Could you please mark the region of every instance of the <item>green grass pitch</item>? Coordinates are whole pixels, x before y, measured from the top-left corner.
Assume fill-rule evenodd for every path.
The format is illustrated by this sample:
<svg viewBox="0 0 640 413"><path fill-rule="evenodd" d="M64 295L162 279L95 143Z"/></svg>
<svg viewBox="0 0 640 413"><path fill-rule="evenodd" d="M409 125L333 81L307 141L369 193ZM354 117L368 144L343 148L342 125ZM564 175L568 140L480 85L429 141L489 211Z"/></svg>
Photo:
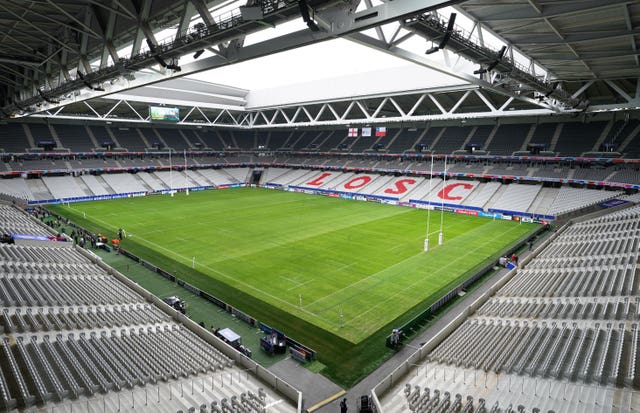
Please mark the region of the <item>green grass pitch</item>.
<svg viewBox="0 0 640 413"><path fill-rule="evenodd" d="M114 238L118 227L124 228L128 236L122 243L123 247L265 322L274 326L311 347L332 351L354 346L398 320L411 309L438 298L490 257L496 257L499 252L536 229L538 225L488 219L448 213L444 215L444 245L437 246L441 214L435 211L431 213L429 253L422 252L426 230L427 210L422 210L265 189L240 188L184 194L130 198L55 206L50 208L90 230L103 232L110 238ZM195 257L195 269L191 268Z"/></svg>

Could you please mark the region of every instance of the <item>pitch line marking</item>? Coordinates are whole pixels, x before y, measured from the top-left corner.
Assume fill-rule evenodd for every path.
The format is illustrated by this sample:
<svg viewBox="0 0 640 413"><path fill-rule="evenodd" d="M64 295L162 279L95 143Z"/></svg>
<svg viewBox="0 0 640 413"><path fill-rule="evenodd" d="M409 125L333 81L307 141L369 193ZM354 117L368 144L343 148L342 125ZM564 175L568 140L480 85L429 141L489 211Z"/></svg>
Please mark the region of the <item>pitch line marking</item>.
<svg viewBox="0 0 640 413"><path fill-rule="evenodd" d="M314 280L309 280L303 283L301 283L295 286L288 289L286 290L289 291L293 289L301 287L312 282Z"/></svg>
<svg viewBox="0 0 640 413"><path fill-rule="evenodd" d="M290 303L278 297L264 291L223 272L205 265L196 262L196 265L200 266L220 275L221 276L236 282L250 289L254 290L288 306L324 321L331 324L330 320L329 320L303 308L299 308L299 306ZM183 259L189 261L188 258L174 251L138 236L137 238L169 253L175 256ZM102 220L91 217L96 221L100 222L105 225L112 228L116 228L117 227Z"/></svg>
<svg viewBox="0 0 640 413"><path fill-rule="evenodd" d="M356 316L346 321L343 325L349 324L364 315L375 309L382 304L387 302L394 298L398 295L413 287L424 280L418 280L405 288L392 295L385 300L379 302L365 311L361 312ZM436 274L440 272L456 262L470 254L468 252L466 255L460 256L446 265L441 267L439 271L436 271ZM502 233L502 235L506 234L512 231L518 227L514 227L507 231ZM479 246L472 251L477 251L485 246Z"/></svg>
<svg viewBox="0 0 640 413"><path fill-rule="evenodd" d="M258 292L299 311L302 311L310 315L326 322L331 322L329 320L303 308L299 308L299 306L290 303L280 298L236 278L219 270L203 264L196 262L196 265L207 269L223 277L238 283L247 288ZM137 238L156 247L166 251L170 254L188 261L187 257L174 251L138 236Z"/></svg>

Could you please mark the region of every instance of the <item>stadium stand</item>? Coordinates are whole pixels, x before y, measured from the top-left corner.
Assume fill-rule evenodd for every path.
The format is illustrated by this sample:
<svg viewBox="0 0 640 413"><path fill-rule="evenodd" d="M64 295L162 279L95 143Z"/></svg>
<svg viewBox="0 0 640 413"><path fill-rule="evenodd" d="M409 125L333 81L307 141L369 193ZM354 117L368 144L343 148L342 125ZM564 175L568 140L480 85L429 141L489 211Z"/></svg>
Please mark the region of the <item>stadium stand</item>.
<svg viewBox="0 0 640 413"><path fill-rule="evenodd" d="M0 193L5 194L18 199L27 200L34 200L35 198L34 194L31 191L27 184L27 181L22 179L2 179L0 182ZM39 198L42 199L51 199L51 197L47 198Z"/></svg>
<svg viewBox="0 0 640 413"><path fill-rule="evenodd" d="M602 133L606 131L605 127L607 126L608 122L591 122L587 123L571 122L565 122L554 150L561 156L570 156L576 154L582 154L591 151L600 137Z"/></svg>
<svg viewBox="0 0 640 413"><path fill-rule="evenodd" d="M390 376L383 380L374 391L384 411L439 411L432 408L438 402L428 391L434 388L447 389L450 393L469 394L473 397L482 397L486 406L533 406L544 411L563 411L579 404L582 411L597 411L598 405L609 406L614 403L624 411L632 411L632 401L624 395L637 388L640 382L636 369L638 354L640 304L637 295L640 288L636 265L639 255L640 207L636 206L568 226L552 240L539 248L537 256L506 276L506 284L500 283L475 304L467 317L461 316L458 325L426 345ZM450 404L462 402L457 396Z"/></svg>
<svg viewBox="0 0 640 413"><path fill-rule="evenodd" d="M466 143L472 145L477 145L476 148L480 150L485 150L487 140L493 135L491 135L495 128L495 125L480 125L475 127L472 134ZM466 150L464 147L461 149Z"/></svg>
<svg viewBox="0 0 640 413"><path fill-rule="evenodd" d="M154 148L156 143L160 144L160 149L166 150L166 145L157 137L150 134L148 136L144 134L137 128L120 127L122 128L107 128L107 130L119 144L121 147L125 148L129 151L144 151L148 149ZM150 133L150 130L146 131Z"/></svg>
<svg viewBox="0 0 640 413"><path fill-rule="evenodd" d="M294 132L290 131L272 131L267 134L266 140L261 144L261 134L258 135L258 145L263 145L267 149L274 150L278 150L286 148L291 148L291 144L290 141L293 134L294 136Z"/></svg>
<svg viewBox="0 0 640 413"><path fill-rule="evenodd" d="M181 127L178 131L184 142L185 143L181 143L178 139L178 143L176 143L176 146L179 147L184 144L188 150L190 148L196 150L201 149L205 149L206 145L204 141L200 139L200 135L194 130L188 129L184 129L184 131Z"/></svg>
<svg viewBox="0 0 640 413"><path fill-rule="evenodd" d="M430 126L421 136L417 142L415 143L413 147L408 149L410 151L424 152L427 151L434 153L434 145L436 141L440 139L441 135L445 133L445 128L439 127ZM420 148L422 146L427 150L421 150Z"/></svg>
<svg viewBox="0 0 640 413"><path fill-rule="evenodd" d="M30 146L27 140L24 130L24 124L20 123L9 123L0 127L0 146L4 152L11 153L27 153Z"/></svg>
<svg viewBox="0 0 640 413"><path fill-rule="evenodd" d="M509 156L521 149L522 142L529 132L532 125L524 123L526 124L504 124L500 125L486 149L490 155L505 156Z"/></svg>
<svg viewBox="0 0 640 413"><path fill-rule="evenodd" d="M68 124L52 124L51 126L54 128L64 148L71 149L76 152L92 152L97 145L93 142L83 126L72 125Z"/></svg>
<svg viewBox="0 0 640 413"><path fill-rule="evenodd" d="M640 135L640 121L636 120L630 120L625 127L612 143L617 145L617 150L624 153L625 157L635 159L640 159L640 140L638 139Z"/></svg>
<svg viewBox="0 0 640 413"><path fill-rule="evenodd" d="M600 181L604 181L615 171L610 167L600 167L598 166L590 167L590 165L582 165L579 167L575 168L573 176L574 179L587 180Z"/></svg>
<svg viewBox="0 0 640 413"><path fill-rule="evenodd" d="M97 125L81 126L67 124L11 123L1 131L4 152L25 152L28 148L37 146L38 136L58 142L66 149L78 152L89 152L95 150L104 150L103 143L112 141L116 148L132 151L165 150L172 148L177 151L202 149L219 150L256 150L260 145L266 150L293 150L348 151L355 153L374 151L374 143L381 151L398 154L417 151L432 151L437 154L466 153L465 144L473 144L492 155L507 156L514 154L526 154L526 143L543 144L546 148L541 155L579 156L583 155L602 156L597 144L614 144L628 158L639 158L640 125L636 119L626 122L609 122L605 121L544 123L533 125L529 123L469 126L465 125L433 126L425 128L388 128L386 138L361 137L346 139L344 130L304 131L274 131L258 134L243 131L156 127L135 128Z"/></svg>
<svg viewBox="0 0 640 413"><path fill-rule="evenodd" d="M76 157L75 159L67 161L72 169L93 169L113 167L119 167L115 160L107 158L85 157Z"/></svg>
<svg viewBox="0 0 640 413"><path fill-rule="evenodd" d="M559 124L553 123L541 123L536 125L535 129L529 143L533 143L537 144L544 145L547 151L553 151L553 148L551 147L553 139L556 135L557 129ZM527 148L521 149L523 150Z"/></svg>
<svg viewBox="0 0 640 413"><path fill-rule="evenodd" d="M640 169L630 169L626 168L628 169L623 169L616 172L611 176L610 181L615 182L627 183L632 184L637 184L640 180Z"/></svg>
<svg viewBox="0 0 640 413"><path fill-rule="evenodd" d="M493 208L496 209L511 211L526 211L533 202L541 187L537 185L507 185L506 187L502 187L503 190L500 194L499 198L497 198L493 204Z"/></svg>
<svg viewBox="0 0 640 413"><path fill-rule="evenodd" d="M180 151L193 149L189 144L182 133L182 129L158 128L141 128L140 131L147 136L155 136L159 135L163 141L167 144L168 148L170 148L176 151Z"/></svg>
<svg viewBox="0 0 640 413"><path fill-rule="evenodd" d="M148 189L144 184L144 182L139 178L137 174L103 174L101 176L106 184L116 193L146 192Z"/></svg>
<svg viewBox="0 0 640 413"><path fill-rule="evenodd" d="M591 190L586 190L564 186L560 188L560 189L549 210L544 212L540 211L536 211L536 213L543 213L549 215L560 215L581 208L597 204L606 200L624 194L619 191L614 192Z"/></svg>
<svg viewBox="0 0 640 413"><path fill-rule="evenodd" d="M20 177L0 180L0 192L29 200L41 200L121 193L167 190L172 179L176 188L246 183L250 177L250 167L215 170L200 169L222 164L233 166L241 164L282 164L292 166L345 168L353 170L374 170L378 173L428 174L432 168L430 158L418 161L380 159L376 157L323 157L306 158L295 156L284 158L253 156L246 154L221 157L198 156L185 158L176 153L171 161L173 165L197 166L196 170L185 172L156 171L153 179L144 169L155 166L169 166L169 154L155 154L144 156L77 157L69 160L62 158L27 160L6 163L11 169L29 171L35 168L62 172L71 168L85 172L96 169L100 171L88 184L83 178L44 175L40 178L27 180L26 189ZM563 214L582 209L622 194L616 186L607 191L588 188L570 188L565 185L567 193L571 191L578 195L575 200L557 198L558 192L534 183L527 185L512 183L513 189L498 185L499 192L486 200L481 198L481 205L465 200L453 203L488 210L493 209L535 214L550 215ZM494 179L520 177L553 175L561 179L567 178L597 181L606 175L606 181L636 184L640 176L633 166L621 166L601 168L586 168L581 164L576 168L561 167L556 162L548 164L539 162L531 168L529 163L520 162L496 163L474 160L450 159L447 164L447 174L489 176ZM126 172L105 174L105 168L135 168L139 174L128 176ZM434 159L433 172L440 175L445 168L444 159ZM277 180L269 183L285 185L304 185L305 182L289 182ZM377 190L367 185L357 192L370 195ZM475 200L483 186L469 196L468 200ZM519 193L529 189L532 195L525 197ZM320 188L334 190L332 186L324 185ZM331 177L336 179L338 172L332 172ZM266 175L268 180L263 183L271 181L271 175Z"/></svg>
<svg viewBox="0 0 640 413"><path fill-rule="evenodd" d="M539 164L537 168L533 171L532 175L537 177L546 178L564 178L569 176L569 171L561 166L561 165L551 163L547 164Z"/></svg>
<svg viewBox="0 0 640 413"><path fill-rule="evenodd" d="M163 182L163 181L158 178L153 174L146 172L139 172L137 175L144 183L154 191L161 191L169 188Z"/></svg>
<svg viewBox="0 0 640 413"><path fill-rule="evenodd" d="M339 148L339 146L343 141L347 141L347 137L345 131L328 131L328 133L322 136L322 139L316 144L315 140L309 145L318 145L314 148L320 151L330 151L347 148L346 143L344 148Z"/></svg>
<svg viewBox="0 0 640 413"><path fill-rule="evenodd" d="M54 141L51 130L48 125L39 123L30 123L26 125L25 133L30 134L37 147L39 142L44 141ZM57 144L55 144L56 149L59 149Z"/></svg>
<svg viewBox="0 0 640 413"><path fill-rule="evenodd" d="M51 177L45 176L41 179L52 195L54 199L61 199L79 197L88 195L78 184L74 177L68 176Z"/></svg>
<svg viewBox="0 0 640 413"><path fill-rule="evenodd" d="M46 235L50 235L50 233L39 225L37 225L31 221L26 219L24 213L7 205L0 204L0 232L4 234L23 234Z"/></svg>
<svg viewBox="0 0 640 413"><path fill-rule="evenodd" d="M80 177L89 190L96 196L108 195L115 192L111 191L111 193L108 188L104 187L106 186L100 182L96 176L92 175L87 175L85 174ZM106 184L106 183L102 177L100 177L102 181Z"/></svg>
<svg viewBox="0 0 640 413"><path fill-rule="evenodd" d="M434 142L432 147L428 147L435 153L450 154L457 150L462 150L464 144L472 130L471 128L459 126L450 126L445 128L444 133L441 134L438 140Z"/></svg>
<svg viewBox="0 0 640 413"><path fill-rule="evenodd" d="M260 379L236 364L240 357L211 335L195 330L201 328L193 324L185 325L174 321L174 310L150 304L141 293L145 290L134 291L119 278L110 274L109 269L93 262L69 243L41 242L37 246L0 244L0 267L5 275L0 280L0 302L3 308L0 318L0 407L9 410L15 408L26 409L42 406L60 411L78 411L100 407L106 411L123 410L125 401L131 411L155 409L187 409L192 405L220 406L230 412L242 412L246 409L264 409L269 403L271 412L296 412L295 401L290 401L275 389L288 389L288 394L293 395L293 389L264 370ZM0 204L0 226L1 230L20 233L50 235L47 230L13 207ZM187 396L183 387L192 388L197 381L197 389L192 389Z"/></svg>

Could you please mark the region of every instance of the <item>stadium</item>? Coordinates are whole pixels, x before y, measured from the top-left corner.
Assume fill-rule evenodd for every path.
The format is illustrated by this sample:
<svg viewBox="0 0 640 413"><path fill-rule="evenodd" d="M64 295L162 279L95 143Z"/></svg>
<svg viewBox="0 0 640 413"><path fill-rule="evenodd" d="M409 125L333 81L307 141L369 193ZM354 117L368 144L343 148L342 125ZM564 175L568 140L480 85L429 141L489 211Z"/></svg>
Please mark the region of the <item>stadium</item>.
<svg viewBox="0 0 640 413"><path fill-rule="evenodd" d="M0 3L0 304L0 410L11 412L376 412L630 412L640 410L638 362L640 339L640 0L249 0L17 0Z"/></svg>

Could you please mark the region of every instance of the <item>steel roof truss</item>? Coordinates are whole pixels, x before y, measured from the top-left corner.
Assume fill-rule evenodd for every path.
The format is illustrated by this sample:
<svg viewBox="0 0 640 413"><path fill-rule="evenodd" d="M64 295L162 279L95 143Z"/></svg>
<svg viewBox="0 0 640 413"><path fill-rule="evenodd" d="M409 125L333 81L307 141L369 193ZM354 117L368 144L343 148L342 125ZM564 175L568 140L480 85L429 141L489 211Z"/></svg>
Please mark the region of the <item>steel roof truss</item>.
<svg viewBox="0 0 640 413"><path fill-rule="evenodd" d="M341 118L340 116L334 108L331 103L327 103L326 106L330 111L336 120L340 120Z"/></svg>
<svg viewBox="0 0 640 413"><path fill-rule="evenodd" d="M93 108L89 102L85 101L83 101L83 102L98 118L102 118L102 116Z"/></svg>
<svg viewBox="0 0 640 413"><path fill-rule="evenodd" d="M394 99L395 98L391 97L389 99L392 104L396 109L401 116L406 116L406 115L403 110Z"/></svg>
<svg viewBox="0 0 640 413"><path fill-rule="evenodd" d="M139 112L126 100L124 100L124 103L137 115L139 119L144 120L145 118L139 114Z"/></svg>
<svg viewBox="0 0 640 413"><path fill-rule="evenodd" d="M192 106L185 116L181 119L179 123L183 123L188 119L191 114L196 108L196 106Z"/></svg>
<svg viewBox="0 0 640 413"><path fill-rule="evenodd" d="M199 112L208 123L211 123L210 119L206 116L206 114L202 111L200 107L196 107Z"/></svg>
<svg viewBox="0 0 640 413"><path fill-rule="evenodd" d="M624 99L628 102L630 102L634 99L630 96L616 84L612 81L608 80L605 80L605 83L609 86Z"/></svg>
<svg viewBox="0 0 640 413"><path fill-rule="evenodd" d="M495 112L497 111L493 104L491 102L480 90L476 89L475 91L474 89L475 94L480 98L489 109L490 111Z"/></svg>
<svg viewBox="0 0 640 413"><path fill-rule="evenodd" d="M259 114L264 120L267 125L270 125L270 122L265 113L266 112L260 111ZM219 117L215 119L217 120Z"/></svg>
<svg viewBox="0 0 640 413"><path fill-rule="evenodd" d="M11 10L4 6L0 2L0 9L2 9L13 16L22 21L22 22L56 43L57 43L62 47L66 48L74 53L78 52L59 39L54 35L49 33L45 30L34 24L28 20L21 16L15 13Z"/></svg>
<svg viewBox="0 0 640 413"><path fill-rule="evenodd" d="M431 99L431 100L437 107L441 112L443 115L448 113L447 112L446 109L443 107L435 97L433 94L430 93L426 95Z"/></svg>
<svg viewBox="0 0 640 413"><path fill-rule="evenodd" d="M356 104L363 114L364 114L366 118L370 118L371 117L367 110L367 108L362 104L361 100L357 100L356 103Z"/></svg>
<svg viewBox="0 0 640 413"><path fill-rule="evenodd" d="M282 109L278 109L278 110L280 113L284 118L289 125L291 122L290 118L287 115Z"/></svg>
<svg viewBox="0 0 640 413"><path fill-rule="evenodd" d="M467 90L459 100L458 98L458 100L453 107L448 113L452 114L456 112L457 110L471 93L471 90Z"/></svg>
<svg viewBox="0 0 640 413"><path fill-rule="evenodd" d="M114 110L124 101L122 100L118 100L109 110L103 117L103 118L107 118L112 112Z"/></svg>
<svg viewBox="0 0 640 413"><path fill-rule="evenodd" d="M427 96L427 95L428 94L424 93L419 96L419 97L410 110L407 114L407 116L412 116L422 103Z"/></svg>

